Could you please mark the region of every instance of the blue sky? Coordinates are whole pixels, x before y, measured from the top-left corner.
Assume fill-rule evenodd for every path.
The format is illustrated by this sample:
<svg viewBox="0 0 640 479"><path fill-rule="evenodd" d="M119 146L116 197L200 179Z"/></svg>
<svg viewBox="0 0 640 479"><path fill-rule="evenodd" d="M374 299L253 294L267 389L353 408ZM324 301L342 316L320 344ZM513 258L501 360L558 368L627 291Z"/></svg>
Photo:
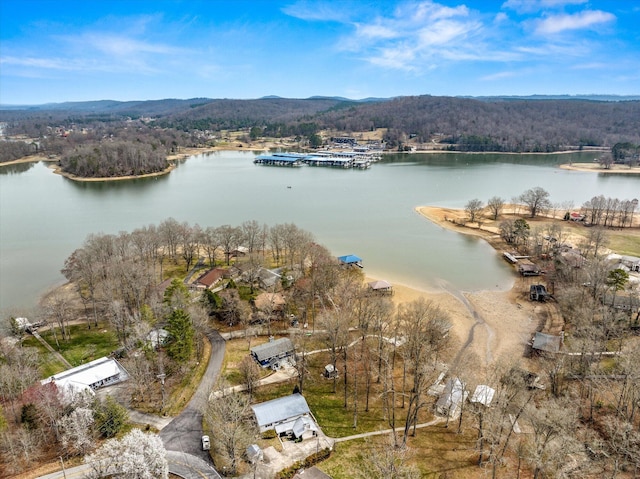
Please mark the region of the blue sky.
<svg viewBox="0 0 640 479"><path fill-rule="evenodd" d="M318 95L358 98L424 94L443 95L615 94L620 95L640 94L640 0L465 0L381 1L153 0L0 0L0 104L21 104L108 99L137 100L172 98L258 98L269 94L298 99Z"/></svg>

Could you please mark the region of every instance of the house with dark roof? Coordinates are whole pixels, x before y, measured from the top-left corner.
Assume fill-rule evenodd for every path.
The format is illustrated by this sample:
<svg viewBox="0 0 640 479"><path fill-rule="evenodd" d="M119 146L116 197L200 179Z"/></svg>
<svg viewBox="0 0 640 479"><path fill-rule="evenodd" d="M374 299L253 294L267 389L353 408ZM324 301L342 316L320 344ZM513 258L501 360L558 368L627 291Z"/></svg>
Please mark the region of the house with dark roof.
<svg viewBox="0 0 640 479"><path fill-rule="evenodd" d="M294 356L294 348L293 344L289 338L282 338L275 340L271 340L268 342L251 348L251 356L264 368L279 369L283 363L287 361Z"/></svg>
<svg viewBox="0 0 640 479"><path fill-rule="evenodd" d="M195 288L200 289L211 289L222 280L227 272L225 269L219 268L212 268L199 277L193 284Z"/></svg>
<svg viewBox="0 0 640 479"><path fill-rule="evenodd" d="M295 439L304 439L316 436L319 430L315 420L304 397L300 393L290 395L275 399L251 406L260 432L264 432L268 430L274 430L281 437L285 436Z"/></svg>

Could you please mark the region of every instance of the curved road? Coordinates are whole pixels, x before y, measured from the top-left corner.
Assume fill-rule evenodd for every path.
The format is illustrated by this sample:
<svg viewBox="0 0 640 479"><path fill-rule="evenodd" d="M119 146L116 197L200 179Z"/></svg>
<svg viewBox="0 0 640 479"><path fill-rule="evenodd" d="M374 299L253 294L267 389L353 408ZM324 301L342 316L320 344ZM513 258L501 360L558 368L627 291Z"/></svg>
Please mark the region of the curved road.
<svg viewBox="0 0 640 479"><path fill-rule="evenodd" d="M211 345L211 354L207 368L198 388L185 409L162 429L160 436L167 450L167 457L170 472L186 479L222 479L221 475L214 469L209 453L201 450L202 423L203 411L208 399L209 394L216 382L222 365L225 351L225 339L216 331L212 330L207 335ZM59 479L82 478L89 468L86 464L39 477L39 479Z"/></svg>
<svg viewBox="0 0 640 479"><path fill-rule="evenodd" d="M207 335L211 345L211 354L207 368L198 388L185 409L166 426L160 431L160 437L168 451L175 451L188 454L197 457L211 465L212 463L209 453L201 449L201 437L203 433L202 425L203 413L211 390L215 384L222 366L225 350L225 340L217 331L211 330Z"/></svg>

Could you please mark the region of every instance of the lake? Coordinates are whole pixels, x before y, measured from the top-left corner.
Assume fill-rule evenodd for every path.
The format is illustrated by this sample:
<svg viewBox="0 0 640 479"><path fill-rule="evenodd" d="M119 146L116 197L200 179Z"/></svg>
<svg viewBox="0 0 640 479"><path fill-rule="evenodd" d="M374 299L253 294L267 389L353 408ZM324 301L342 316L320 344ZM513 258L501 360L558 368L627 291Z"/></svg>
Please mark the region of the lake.
<svg viewBox="0 0 640 479"><path fill-rule="evenodd" d="M55 174L43 163L0 167L0 311L16 314L28 311L45 291L64 280L60 272L66 258L92 233L116 233L159 222L168 217L202 226L239 225L247 219L269 224L294 223L310 232L337 256L351 253L362 257L366 275L425 289L435 289L443 281L460 290L503 290L510 287L514 278L511 270L484 241L442 229L415 213L414 208L421 205L462 207L473 197L486 202L491 196L500 196L508 200L537 185L549 191L553 202L574 201L576 207L597 194L626 200L640 196L640 178L634 175L609 175L561 170L556 165L570 161L592 161L593 153L577 153L566 155L434 154L390 154L367 170L346 170L314 167L284 168L253 165L254 153L229 151L194 156L180 163L174 171L162 177L114 182L78 183Z"/></svg>

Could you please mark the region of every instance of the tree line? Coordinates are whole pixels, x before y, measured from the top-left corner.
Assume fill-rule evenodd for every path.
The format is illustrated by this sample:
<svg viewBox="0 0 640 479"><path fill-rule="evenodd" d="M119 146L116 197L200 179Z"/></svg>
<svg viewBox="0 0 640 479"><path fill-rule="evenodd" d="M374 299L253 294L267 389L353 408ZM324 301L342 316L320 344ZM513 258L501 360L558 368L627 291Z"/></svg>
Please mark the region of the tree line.
<svg viewBox="0 0 640 479"><path fill-rule="evenodd" d="M548 152L574 147L628 145L640 145L640 101L611 102L576 100L530 100L478 99L426 96L400 97L383 101L357 102L326 98L301 100L277 98L250 100L204 100L191 103L175 102L165 108L147 104L149 111L158 113L150 125L162 130L182 131L193 134L197 132L259 128L268 136L278 137L299 135L308 136L320 130L334 130L346 134L384 128L387 146L395 149L412 137L422 143L429 143L435 139L461 151ZM43 135L48 124L45 111L26 114L2 112L10 120L6 130L13 133L27 133L34 137ZM106 117L90 116L92 122L113 125L124 119L124 110ZM84 115L80 112L74 112L63 118L80 120ZM137 115L144 115L143 103L135 106ZM615 150L617 155L630 151L627 147ZM638 154L637 146L631 150L631 156ZM309 132L310 124L315 131Z"/></svg>

